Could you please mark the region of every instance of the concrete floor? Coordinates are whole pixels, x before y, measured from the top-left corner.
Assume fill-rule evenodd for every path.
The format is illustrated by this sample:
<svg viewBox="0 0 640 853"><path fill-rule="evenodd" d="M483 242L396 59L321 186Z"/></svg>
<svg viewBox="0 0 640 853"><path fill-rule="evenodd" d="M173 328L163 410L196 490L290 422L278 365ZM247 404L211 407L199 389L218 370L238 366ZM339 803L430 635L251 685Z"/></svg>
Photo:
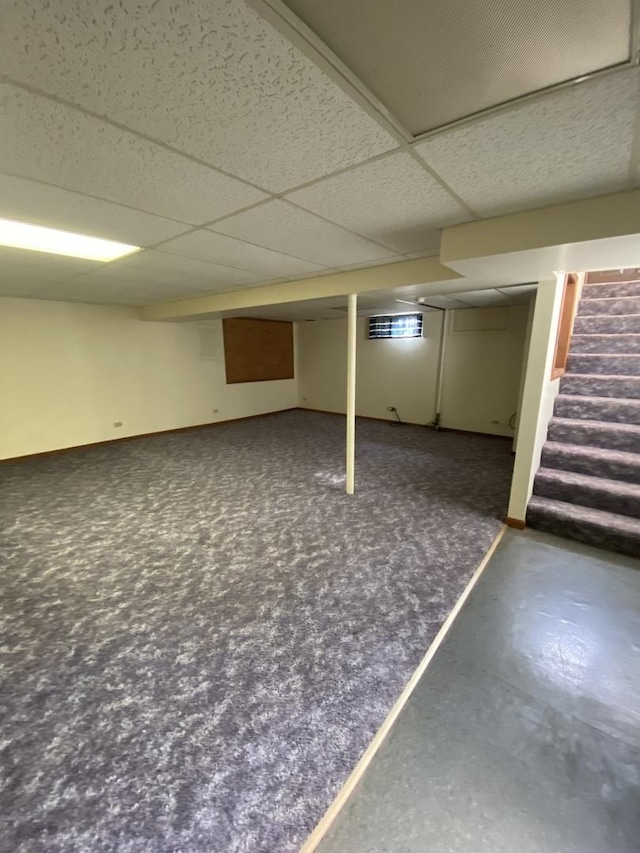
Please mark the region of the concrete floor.
<svg viewBox="0 0 640 853"><path fill-rule="evenodd" d="M640 842L640 562L531 531L508 531L446 638L362 780L317 849L325 853L571 853L639 853Z"/></svg>

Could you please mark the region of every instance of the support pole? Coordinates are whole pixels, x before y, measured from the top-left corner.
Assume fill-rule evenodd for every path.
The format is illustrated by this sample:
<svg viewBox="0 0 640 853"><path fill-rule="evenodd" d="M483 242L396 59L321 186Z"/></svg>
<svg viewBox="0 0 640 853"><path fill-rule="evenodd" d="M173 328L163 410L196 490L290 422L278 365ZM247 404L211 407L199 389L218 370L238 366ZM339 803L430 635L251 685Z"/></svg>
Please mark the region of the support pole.
<svg viewBox="0 0 640 853"><path fill-rule="evenodd" d="M346 439L346 493L350 495L354 494L355 486L355 420L356 398L356 355L357 333L357 294L349 294L348 299L348 337L347 360L347 395L346 418L347 422Z"/></svg>

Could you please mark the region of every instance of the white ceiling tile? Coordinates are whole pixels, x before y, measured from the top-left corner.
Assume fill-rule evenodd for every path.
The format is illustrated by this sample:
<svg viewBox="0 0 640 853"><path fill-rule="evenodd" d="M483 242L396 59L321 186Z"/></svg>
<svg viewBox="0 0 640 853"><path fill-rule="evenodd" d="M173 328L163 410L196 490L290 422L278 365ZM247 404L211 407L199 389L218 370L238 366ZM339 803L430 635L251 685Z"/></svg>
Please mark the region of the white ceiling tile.
<svg viewBox="0 0 640 853"><path fill-rule="evenodd" d="M0 174L0 217L111 239L139 246L146 246L177 235L187 230L187 225L122 206L37 182Z"/></svg>
<svg viewBox="0 0 640 853"><path fill-rule="evenodd" d="M265 194L247 185L104 122L69 107L5 84L0 86L0 162L2 171L84 193L192 224L205 223L267 198Z"/></svg>
<svg viewBox="0 0 640 853"><path fill-rule="evenodd" d="M315 272L322 269L321 265L283 254L207 230L199 230L164 243L161 247L162 252L172 253L254 272L270 278L293 276Z"/></svg>
<svg viewBox="0 0 640 853"><path fill-rule="evenodd" d="M275 200L233 216L211 226L211 230L257 244L270 249L299 257L326 266L342 266L388 258L392 253L388 250L281 200Z"/></svg>
<svg viewBox="0 0 640 853"><path fill-rule="evenodd" d="M471 215L406 152L397 152L294 192L287 196L290 200L337 223L400 253L427 251L439 245L439 235L437 229L469 220Z"/></svg>
<svg viewBox="0 0 640 853"><path fill-rule="evenodd" d="M633 69L590 80L440 133L416 145L416 150L471 207L484 215L493 215L626 188L628 181L635 115L638 103L639 70Z"/></svg>
<svg viewBox="0 0 640 853"><path fill-rule="evenodd" d="M116 285L150 287L177 286L198 287L203 290L212 289L220 285L246 285L258 283L261 277L255 273L197 260L154 250L147 250L142 253L107 264L103 267L92 272L82 279L100 282L109 281Z"/></svg>
<svg viewBox="0 0 640 853"><path fill-rule="evenodd" d="M320 69L241 0L192 0L180 4L169 0L130 0L125 7L96 0L61 4L21 0L3 10L3 34L0 38L0 69L9 76L116 121L271 190L281 191L397 147L395 140Z"/></svg>
<svg viewBox="0 0 640 853"><path fill-rule="evenodd" d="M0 295L21 295L18 291L28 289L30 293L46 287L52 283L59 282L100 267L102 263L46 253L5 247L0 246Z"/></svg>

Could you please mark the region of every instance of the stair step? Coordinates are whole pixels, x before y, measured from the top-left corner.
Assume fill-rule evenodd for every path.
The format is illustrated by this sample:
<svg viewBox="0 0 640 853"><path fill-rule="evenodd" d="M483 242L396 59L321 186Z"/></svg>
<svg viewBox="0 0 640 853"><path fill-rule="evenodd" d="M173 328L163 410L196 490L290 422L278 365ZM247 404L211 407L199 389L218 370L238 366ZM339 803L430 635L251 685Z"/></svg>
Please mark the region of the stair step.
<svg viewBox="0 0 640 853"><path fill-rule="evenodd" d="M567 372L574 374L593 374L627 376L640 376L640 354L576 354L570 353L567 363Z"/></svg>
<svg viewBox="0 0 640 853"><path fill-rule="evenodd" d="M640 316L636 314L629 315L598 315L576 316L573 330L574 334L637 334L640 329Z"/></svg>
<svg viewBox="0 0 640 853"><path fill-rule="evenodd" d="M640 296L640 281L632 282L618 282L597 284L584 284L582 294L582 298L612 298L632 296Z"/></svg>
<svg viewBox="0 0 640 853"><path fill-rule="evenodd" d="M574 334L571 339L570 350L572 354L594 353L611 354L640 354L640 333L636 334L628 333L624 334Z"/></svg>
<svg viewBox="0 0 640 853"><path fill-rule="evenodd" d="M604 548L633 556L640 556L640 524L637 519L588 507L583 507L543 497L533 496L530 501L527 512L527 522L530 526L553 534L570 538L594 546Z"/></svg>
<svg viewBox="0 0 640 853"><path fill-rule="evenodd" d="M553 417L549 423L547 440L564 444L585 445L590 447L621 451L638 454L638 460L640 464L640 426L626 424Z"/></svg>
<svg viewBox="0 0 640 853"><path fill-rule="evenodd" d="M555 400L554 416L561 418L568 418L580 420L590 420L603 421L611 423L622 423L640 425L640 400L623 399L612 397L580 396L565 394L558 394Z"/></svg>
<svg viewBox="0 0 640 853"><path fill-rule="evenodd" d="M613 397L627 399L640 399L640 377L626 376L615 376L596 374L566 374L560 381L560 392L564 394L604 397Z"/></svg>
<svg viewBox="0 0 640 853"><path fill-rule="evenodd" d="M579 301L577 316L627 315L640 314L640 296L624 296L626 297L606 298L583 298Z"/></svg>
<svg viewBox="0 0 640 853"><path fill-rule="evenodd" d="M553 469L540 468L535 478L534 495L601 510L640 519L640 485L623 482Z"/></svg>
<svg viewBox="0 0 640 853"><path fill-rule="evenodd" d="M619 480L636 484L640 483L640 454L622 451L598 448L585 445L548 441L543 445L541 463L543 467L556 469L600 477L606 479Z"/></svg>

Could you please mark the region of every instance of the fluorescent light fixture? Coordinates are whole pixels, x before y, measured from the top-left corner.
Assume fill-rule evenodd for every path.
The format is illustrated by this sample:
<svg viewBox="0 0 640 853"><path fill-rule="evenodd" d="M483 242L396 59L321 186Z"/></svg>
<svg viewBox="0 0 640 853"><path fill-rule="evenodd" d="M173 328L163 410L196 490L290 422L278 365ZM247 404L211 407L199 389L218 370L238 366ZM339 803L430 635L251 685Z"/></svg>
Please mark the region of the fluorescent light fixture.
<svg viewBox="0 0 640 853"><path fill-rule="evenodd" d="M140 247L75 233L4 219L0 219L0 245L10 247L105 262L114 260L138 251Z"/></svg>

